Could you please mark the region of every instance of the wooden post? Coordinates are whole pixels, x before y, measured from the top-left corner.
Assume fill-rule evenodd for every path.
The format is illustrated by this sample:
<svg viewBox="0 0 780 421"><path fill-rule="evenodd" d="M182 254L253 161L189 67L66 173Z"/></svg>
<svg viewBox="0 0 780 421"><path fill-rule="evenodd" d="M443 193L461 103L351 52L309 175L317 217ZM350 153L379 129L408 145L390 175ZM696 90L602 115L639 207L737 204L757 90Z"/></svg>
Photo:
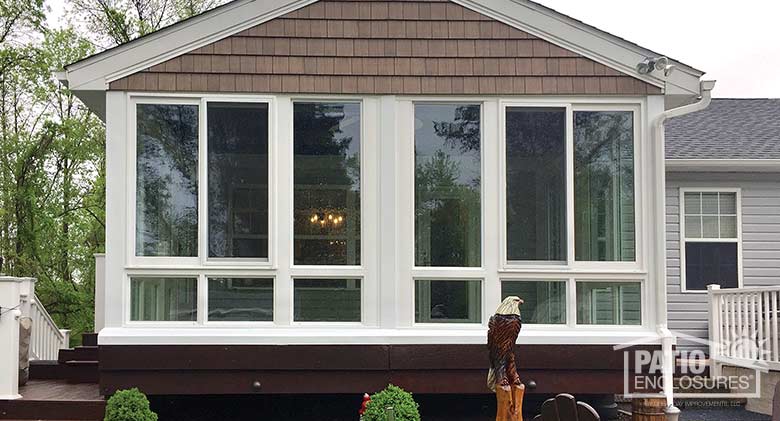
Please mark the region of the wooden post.
<svg viewBox="0 0 780 421"><path fill-rule="evenodd" d="M666 414L665 412L667 405L666 399L662 397L658 398L636 398L632 400L632 421L666 421Z"/></svg>
<svg viewBox="0 0 780 421"><path fill-rule="evenodd" d="M496 387L497 410L496 421L522 421L522 411L525 386L521 384L513 386Z"/></svg>

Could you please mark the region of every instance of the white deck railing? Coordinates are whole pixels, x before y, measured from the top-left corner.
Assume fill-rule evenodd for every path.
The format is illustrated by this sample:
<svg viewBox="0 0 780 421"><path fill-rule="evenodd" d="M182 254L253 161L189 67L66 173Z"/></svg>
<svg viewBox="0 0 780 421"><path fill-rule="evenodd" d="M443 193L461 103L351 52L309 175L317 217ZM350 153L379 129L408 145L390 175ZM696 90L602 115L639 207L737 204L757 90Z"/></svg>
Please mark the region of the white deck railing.
<svg viewBox="0 0 780 421"><path fill-rule="evenodd" d="M22 278L20 285L20 295L19 299L21 314L22 317L29 317L32 321L32 325L30 343L30 354L29 356L31 360L57 360L60 349L69 347L70 331L68 330L59 329L49 314L39 300L35 293L35 284L36 280L32 278Z"/></svg>
<svg viewBox="0 0 780 421"><path fill-rule="evenodd" d="M778 327L780 323L780 286L730 289L721 289L716 285L710 285L708 289L710 358L714 364L752 364L757 362L770 370L780 370L780 341Z"/></svg>
<svg viewBox="0 0 780 421"><path fill-rule="evenodd" d="M65 330L59 329L46 310L40 303L37 296L33 295L29 316L32 320L33 327L31 332L30 355L30 360L58 360L59 349L68 348L69 344L69 330Z"/></svg>

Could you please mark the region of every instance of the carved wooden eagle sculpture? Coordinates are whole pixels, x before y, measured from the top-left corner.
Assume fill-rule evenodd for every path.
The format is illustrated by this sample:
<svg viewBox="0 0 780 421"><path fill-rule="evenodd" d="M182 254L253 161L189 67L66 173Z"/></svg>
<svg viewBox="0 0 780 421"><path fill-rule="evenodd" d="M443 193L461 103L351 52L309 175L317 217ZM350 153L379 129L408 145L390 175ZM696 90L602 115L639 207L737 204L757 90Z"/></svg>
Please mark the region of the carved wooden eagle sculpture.
<svg viewBox="0 0 780 421"><path fill-rule="evenodd" d="M496 387L509 387L522 384L516 369L514 347L522 325L519 307L524 301L515 295L505 298L489 321L487 344L489 352L490 366L487 379L487 386L495 392Z"/></svg>

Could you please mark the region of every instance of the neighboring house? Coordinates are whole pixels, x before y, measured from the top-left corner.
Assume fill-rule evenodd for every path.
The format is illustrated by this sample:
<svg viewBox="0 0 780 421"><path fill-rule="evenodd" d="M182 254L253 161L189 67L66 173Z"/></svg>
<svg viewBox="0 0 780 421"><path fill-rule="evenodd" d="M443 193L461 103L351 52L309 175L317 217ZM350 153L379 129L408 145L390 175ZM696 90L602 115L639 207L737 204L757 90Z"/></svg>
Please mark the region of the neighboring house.
<svg viewBox="0 0 780 421"><path fill-rule="evenodd" d="M713 84L699 81L703 73L675 60L640 73L639 65L658 54L526 0L293 1L287 0L237 1L68 66L59 76L107 125L107 204L105 282L97 298L102 392L135 385L150 394L347 393L377 390L391 382L420 393L485 393L487 321L504 295L517 294L525 299L519 363L526 379L536 380L538 392L617 393L623 390L623 354L612 345L633 341L653 347L672 342L659 328L667 324L663 249L663 149L658 124L670 109L708 98ZM698 104L674 112L695 111Z"/></svg>
<svg viewBox="0 0 780 421"><path fill-rule="evenodd" d="M723 288L771 286L780 284L780 99L714 99L706 110L669 120L666 126L667 188L667 277L669 326L673 330L701 338L708 337L707 284L718 284ZM681 341L681 346L692 345Z"/></svg>

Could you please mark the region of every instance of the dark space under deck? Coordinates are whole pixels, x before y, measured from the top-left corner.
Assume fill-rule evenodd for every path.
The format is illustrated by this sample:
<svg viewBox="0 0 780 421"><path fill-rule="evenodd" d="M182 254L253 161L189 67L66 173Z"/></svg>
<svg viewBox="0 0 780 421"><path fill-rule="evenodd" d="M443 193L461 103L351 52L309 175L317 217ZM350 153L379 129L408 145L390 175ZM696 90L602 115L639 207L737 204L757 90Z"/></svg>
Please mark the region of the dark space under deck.
<svg viewBox="0 0 780 421"><path fill-rule="evenodd" d="M109 345L100 347L100 392L109 395L120 389L138 387L149 395L239 395L266 394L350 394L377 391L392 383L418 394L490 394L486 386L488 359L486 345L331 345L291 346L250 345L230 346L208 345ZM624 351L615 351L611 345L520 345L516 350L520 375L524 381L535 380L537 388L529 393L553 394L559 392L597 394L623 393ZM653 346L643 346L642 349L658 349Z"/></svg>

